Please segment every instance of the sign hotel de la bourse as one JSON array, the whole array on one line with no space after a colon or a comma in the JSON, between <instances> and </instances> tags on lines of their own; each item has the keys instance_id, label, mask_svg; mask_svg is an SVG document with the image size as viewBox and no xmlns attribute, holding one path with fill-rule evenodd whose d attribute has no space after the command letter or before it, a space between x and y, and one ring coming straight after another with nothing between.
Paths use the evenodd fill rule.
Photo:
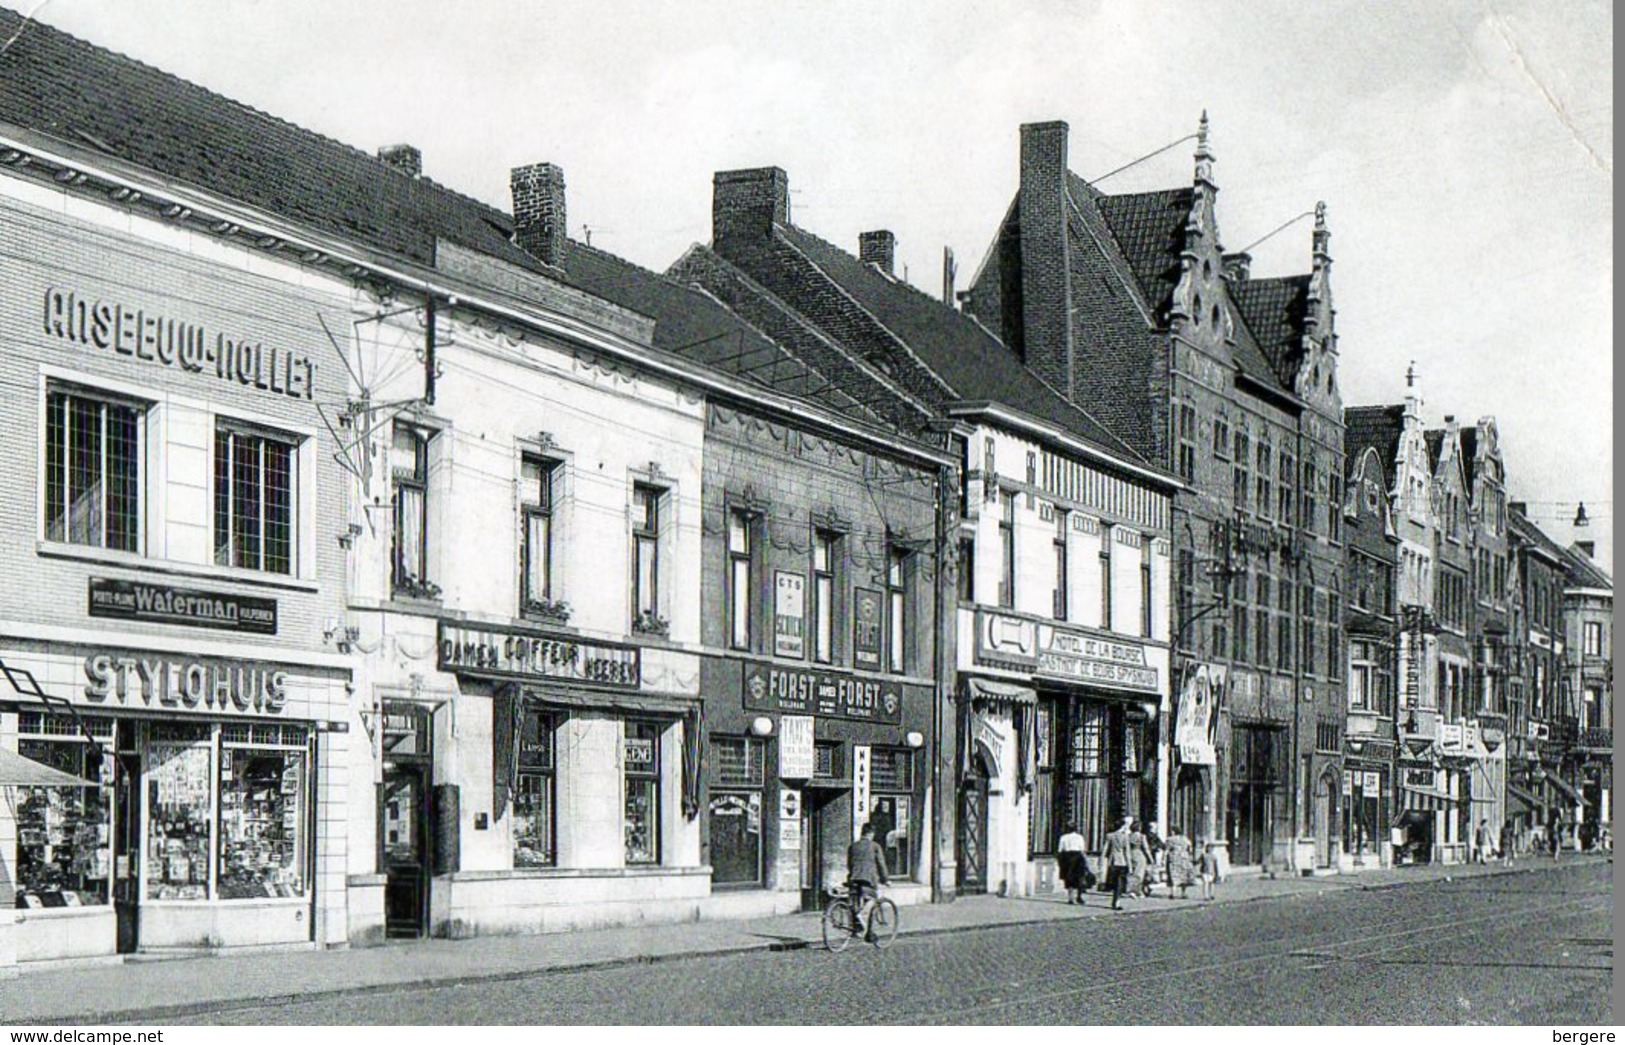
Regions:
<instances>
[{"instance_id":1,"label":"sign hotel de la bourse","mask_svg":"<svg viewBox=\"0 0 1625 1045\"><path fill-rule=\"evenodd\" d=\"M1102 637L1085 631L1007 614L977 610L975 654L978 665L1016 669L1058 681L1151 694L1160 693L1159 668L1149 663L1145 645Z\"/></svg>"}]
</instances>

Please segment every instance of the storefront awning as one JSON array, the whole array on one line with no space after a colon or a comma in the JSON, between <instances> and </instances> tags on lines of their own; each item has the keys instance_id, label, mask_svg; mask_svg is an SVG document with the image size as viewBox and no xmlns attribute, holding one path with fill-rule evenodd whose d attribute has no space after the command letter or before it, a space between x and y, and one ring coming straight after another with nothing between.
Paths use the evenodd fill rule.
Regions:
<instances>
[{"instance_id":1,"label":"storefront awning","mask_svg":"<svg viewBox=\"0 0 1625 1045\"><path fill-rule=\"evenodd\" d=\"M996 703L1035 705L1037 701L1036 691L1032 688L988 679L968 677L966 683L969 697L974 700L981 700Z\"/></svg>"},{"instance_id":2,"label":"storefront awning","mask_svg":"<svg viewBox=\"0 0 1625 1045\"><path fill-rule=\"evenodd\" d=\"M525 700L530 703L560 707L605 709L636 714L684 715L694 712L700 707L700 697L675 694L603 691L565 686L548 685L544 687L525 686L522 691Z\"/></svg>"},{"instance_id":3,"label":"storefront awning","mask_svg":"<svg viewBox=\"0 0 1625 1045\"><path fill-rule=\"evenodd\" d=\"M1521 804L1523 811L1532 811L1542 808L1542 803L1533 793L1521 787L1508 783L1507 788L1508 797L1517 803Z\"/></svg>"},{"instance_id":4,"label":"storefront awning","mask_svg":"<svg viewBox=\"0 0 1625 1045\"><path fill-rule=\"evenodd\" d=\"M45 787L96 787L100 785L47 766L12 751L0 748L0 786Z\"/></svg>"},{"instance_id":5,"label":"storefront awning","mask_svg":"<svg viewBox=\"0 0 1625 1045\"><path fill-rule=\"evenodd\" d=\"M1586 801L1582 793L1557 774L1548 772L1543 779L1555 787L1572 801L1578 803L1582 803Z\"/></svg>"}]
</instances>

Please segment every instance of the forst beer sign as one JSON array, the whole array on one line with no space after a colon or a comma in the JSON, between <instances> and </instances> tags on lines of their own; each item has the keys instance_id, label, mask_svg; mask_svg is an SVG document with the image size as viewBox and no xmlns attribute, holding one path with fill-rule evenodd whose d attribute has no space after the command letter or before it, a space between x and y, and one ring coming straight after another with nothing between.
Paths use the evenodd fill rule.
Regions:
<instances>
[{"instance_id":1,"label":"forst beer sign","mask_svg":"<svg viewBox=\"0 0 1625 1045\"><path fill-rule=\"evenodd\" d=\"M748 709L792 715L812 715L896 725L901 721L902 699L901 685L893 682L828 672L818 672L755 663L744 665L743 706Z\"/></svg>"}]
</instances>

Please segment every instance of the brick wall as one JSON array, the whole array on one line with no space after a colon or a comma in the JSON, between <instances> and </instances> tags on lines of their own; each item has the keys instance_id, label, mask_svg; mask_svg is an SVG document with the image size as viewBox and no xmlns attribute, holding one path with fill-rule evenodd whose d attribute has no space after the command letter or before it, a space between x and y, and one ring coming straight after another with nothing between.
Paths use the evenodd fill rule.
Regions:
<instances>
[{"instance_id":1,"label":"brick wall","mask_svg":"<svg viewBox=\"0 0 1625 1045\"><path fill-rule=\"evenodd\" d=\"M1021 303L1023 336L1020 351L1026 364L1061 393L1072 396L1079 374L1073 354L1073 334L1069 320L1073 304L1066 215L1067 125L1061 122L1022 125L1020 154Z\"/></svg>"},{"instance_id":2,"label":"brick wall","mask_svg":"<svg viewBox=\"0 0 1625 1045\"><path fill-rule=\"evenodd\" d=\"M563 265L568 242L565 185L562 168L550 163L540 163L511 169L510 185L517 246L550 265Z\"/></svg>"}]
</instances>

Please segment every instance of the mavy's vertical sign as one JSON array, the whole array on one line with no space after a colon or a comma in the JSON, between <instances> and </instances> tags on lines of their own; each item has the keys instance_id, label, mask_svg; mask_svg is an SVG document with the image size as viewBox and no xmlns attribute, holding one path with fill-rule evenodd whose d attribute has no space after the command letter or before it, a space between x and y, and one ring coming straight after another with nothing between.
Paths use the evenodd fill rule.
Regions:
<instances>
[{"instance_id":1,"label":"mavy's vertical sign","mask_svg":"<svg viewBox=\"0 0 1625 1045\"><path fill-rule=\"evenodd\" d=\"M774 652L776 656L798 659L805 659L806 616L805 611L805 576L787 571L775 571L774 632Z\"/></svg>"}]
</instances>

